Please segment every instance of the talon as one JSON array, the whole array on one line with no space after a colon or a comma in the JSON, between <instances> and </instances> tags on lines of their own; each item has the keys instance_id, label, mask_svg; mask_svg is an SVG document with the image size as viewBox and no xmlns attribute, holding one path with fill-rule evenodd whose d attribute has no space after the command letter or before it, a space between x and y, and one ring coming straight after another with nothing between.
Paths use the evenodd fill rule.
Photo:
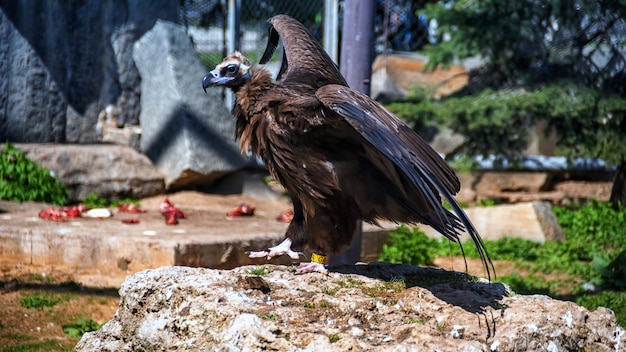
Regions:
<instances>
[{"instance_id":1,"label":"talon","mask_svg":"<svg viewBox=\"0 0 626 352\"><path fill-rule=\"evenodd\" d=\"M282 242L276 246L263 251L252 251L246 252L249 258L261 258L265 257L269 260L276 256L287 255L294 260L298 260L303 256L306 260L306 256L301 252L296 252L291 249L291 240L287 238Z\"/></svg>"},{"instance_id":2,"label":"talon","mask_svg":"<svg viewBox=\"0 0 626 352\"><path fill-rule=\"evenodd\" d=\"M245 254L248 255L249 258L262 258L268 256L270 252L270 250L265 250L263 251L246 251Z\"/></svg>"},{"instance_id":3,"label":"talon","mask_svg":"<svg viewBox=\"0 0 626 352\"><path fill-rule=\"evenodd\" d=\"M324 274L328 274L328 271L324 265L319 263L312 262L309 262L305 263L301 263L298 267L295 272L295 274L303 274L315 272L319 272Z\"/></svg>"}]
</instances>

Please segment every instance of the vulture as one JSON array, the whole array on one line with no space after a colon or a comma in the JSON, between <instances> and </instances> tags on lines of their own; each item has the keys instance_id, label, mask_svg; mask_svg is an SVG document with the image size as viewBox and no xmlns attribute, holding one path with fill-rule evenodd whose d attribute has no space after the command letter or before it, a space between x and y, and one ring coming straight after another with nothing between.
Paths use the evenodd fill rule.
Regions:
<instances>
[{"instance_id":1,"label":"vulture","mask_svg":"<svg viewBox=\"0 0 626 352\"><path fill-rule=\"evenodd\" d=\"M252 66L249 60L237 51L229 55L203 78L203 90L215 86L228 87L234 92L235 101L232 113L236 121L236 135L242 152L251 152L263 160L270 174L284 186L292 199L294 216L287 228L284 241L264 251L250 252L249 257L268 257L287 255L296 260L302 255L299 251L307 247L313 252L310 263L301 263L295 273L318 271L325 272L326 256L338 253L350 245L359 219L374 224L381 219L410 224L423 223L432 227L451 241L461 244L459 236L466 231L475 244L489 278L493 265L481 237L453 197L460 189L459 179L438 153L407 125L370 97L349 88L337 67L317 41L300 22L286 15L278 15L269 19L269 42L259 64L264 64L270 59L281 39L283 44L282 64L276 81L263 66ZM451 206L452 212L443 207L442 198Z\"/></svg>"}]
</instances>

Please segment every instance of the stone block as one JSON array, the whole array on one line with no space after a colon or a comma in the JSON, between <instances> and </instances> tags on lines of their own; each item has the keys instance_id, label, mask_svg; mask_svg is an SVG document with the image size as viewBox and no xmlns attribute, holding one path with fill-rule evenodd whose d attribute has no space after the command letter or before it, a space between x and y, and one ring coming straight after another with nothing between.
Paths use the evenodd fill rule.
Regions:
<instances>
[{"instance_id":1,"label":"stone block","mask_svg":"<svg viewBox=\"0 0 626 352\"><path fill-rule=\"evenodd\" d=\"M538 201L534 202L501 205L486 207L475 207L464 210L483 239L494 240L506 237L513 237L540 242L559 240L565 239L563 233L552 210L550 203ZM438 232L426 225L420 224L419 226L429 237L437 237L441 235ZM462 240L469 239L467 235Z\"/></svg>"},{"instance_id":2,"label":"stone block","mask_svg":"<svg viewBox=\"0 0 626 352\"><path fill-rule=\"evenodd\" d=\"M549 173L545 172L517 172L495 171L486 171L478 175L479 179L475 185L476 194L485 196L496 195L501 192L517 192L521 191L525 192L534 193L546 190L551 179Z\"/></svg>"},{"instance_id":3,"label":"stone block","mask_svg":"<svg viewBox=\"0 0 626 352\"><path fill-rule=\"evenodd\" d=\"M91 193L96 193L104 197L115 199L128 198L141 198L164 193L164 179L162 174L154 167L146 156L129 147L104 144L81 145L67 144L16 144L17 148L24 152L30 159L51 170L69 189L69 201L79 201Z\"/></svg>"},{"instance_id":4,"label":"stone block","mask_svg":"<svg viewBox=\"0 0 626 352\"><path fill-rule=\"evenodd\" d=\"M133 56L141 77L142 84L140 124L142 128L141 149L165 176L166 189L175 189L198 184L210 184L227 174L244 166L245 162L234 139L234 123L218 89L209 90L206 94L202 91L201 82L206 72L183 28L171 22L157 21L154 27L135 43Z\"/></svg>"}]
</instances>

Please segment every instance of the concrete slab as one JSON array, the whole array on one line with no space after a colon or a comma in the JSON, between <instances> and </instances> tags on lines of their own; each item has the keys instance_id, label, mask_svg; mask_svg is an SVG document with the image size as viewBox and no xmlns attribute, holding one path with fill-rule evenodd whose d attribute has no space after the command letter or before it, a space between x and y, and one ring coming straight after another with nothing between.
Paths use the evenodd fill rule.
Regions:
<instances>
[{"instance_id":1,"label":"concrete slab","mask_svg":"<svg viewBox=\"0 0 626 352\"><path fill-rule=\"evenodd\" d=\"M288 198L259 199L244 195L212 195L187 191L168 195L171 202L188 214L188 219L181 219L179 225L167 226L158 211L162 196L142 199L142 208L148 211L144 214L115 214L112 218L100 219L81 218L66 222L45 221L38 217L39 211L49 206L38 203L16 203L0 201L0 269L18 265L31 265L35 267L49 267L65 270L85 286L117 287L126 276L144 269L175 265L228 269L243 265L259 265L267 262L263 259L249 259L244 251L266 248L276 244L282 240L287 224L275 220L282 211L292 209ZM552 226L536 214L545 214L549 208L537 211L541 206L534 203L467 209L468 214L484 239L494 239L506 236L516 236L540 241L559 238L548 236L546 228ZM386 222L380 227L365 224L362 251L362 262L375 261L387 239L386 232L396 228L396 223ZM227 218L226 212L243 202L256 206L255 216L251 217ZM121 219L138 218L141 223L133 225L123 224ZM290 258L276 258L273 263L289 264ZM429 236L439 236L432 229L422 226Z\"/></svg>"},{"instance_id":2,"label":"concrete slab","mask_svg":"<svg viewBox=\"0 0 626 352\"><path fill-rule=\"evenodd\" d=\"M244 196L211 196L193 192L183 192L170 195L170 200L188 215L188 219L181 219L179 225L167 226L158 211L162 196L144 199L141 206L148 211L144 214L115 214L112 218L102 219L79 218L68 222L46 221L38 218L38 212L48 206L44 204L0 202L0 264L8 265L19 263L35 265L63 266L74 271L102 273L113 276L121 276L144 269L168 265L199 265L219 268L232 267L243 261L243 256L238 253L262 245L266 247L281 240L287 225L276 221L275 217L282 211L291 208L288 201L264 201ZM257 209L254 217L226 220L227 211L243 202L256 205ZM133 225L122 224L121 220L126 218L139 218L141 223ZM223 252L219 250L236 244L240 249ZM203 256L198 255L200 248Z\"/></svg>"}]
</instances>

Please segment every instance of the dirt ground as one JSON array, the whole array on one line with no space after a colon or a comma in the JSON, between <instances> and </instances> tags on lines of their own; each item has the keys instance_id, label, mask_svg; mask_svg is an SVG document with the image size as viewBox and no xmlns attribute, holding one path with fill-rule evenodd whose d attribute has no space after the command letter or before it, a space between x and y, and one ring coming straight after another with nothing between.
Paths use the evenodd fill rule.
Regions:
<instances>
[{"instance_id":1,"label":"dirt ground","mask_svg":"<svg viewBox=\"0 0 626 352\"><path fill-rule=\"evenodd\" d=\"M74 323L80 318L88 318L98 323L106 322L113 317L119 303L119 297L116 288L84 288L77 284L70 275L50 267L19 266L15 267L3 267L0 282L0 351L71 351L78 340L69 336L63 332L63 325ZM55 306L32 309L22 306L20 301L38 295L59 301Z\"/></svg>"}]
</instances>

